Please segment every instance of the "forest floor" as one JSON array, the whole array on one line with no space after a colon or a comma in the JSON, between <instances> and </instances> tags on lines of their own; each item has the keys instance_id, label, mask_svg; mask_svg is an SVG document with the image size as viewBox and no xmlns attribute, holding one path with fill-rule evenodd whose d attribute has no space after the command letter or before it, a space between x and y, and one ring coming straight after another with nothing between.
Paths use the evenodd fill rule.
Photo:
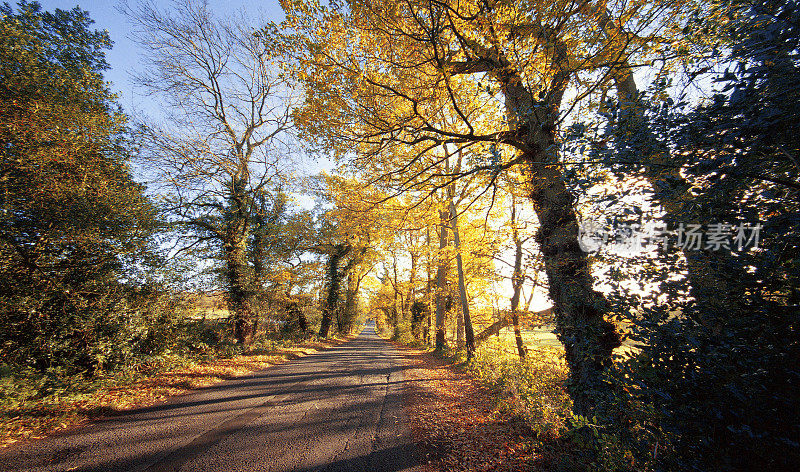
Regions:
<instances>
[{"instance_id":1,"label":"forest floor","mask_svg":"<svg viewBox=\"0 0 800 472\"><path fill-rule=\"evenodd\" d=\"M156 372L141 372L102 379L78 392L50 395L43 398L20 396L12 400L9 395L2 399L3 412L0 416L0 449L21 441L38 439L64 429L74 427L113 412L149 406L170 397L185 394L195 389L208 386L221 381L238 377L314 353L321 349L342 343L354 336L330 338L326 340L307 340L281 347L225 358L188 364L178 368Z\"/></svg>"},{"instance_id":2,"label":"forest floor","mask_svg":"<svg viewBox=\"0 0 800 472\"><path fill-rule=\"evenodd\" d=\"M459 364L455 361L438 357L431 353L400 346L406 355L407 363L405 372L406 390L406 402L415 439L426 447L430 471L514 471L531 470L536 455L533 449L533 434L529 427L519 418L502 413L497 407L497 394L484 387Z\"/></svg>"}]
</instances>

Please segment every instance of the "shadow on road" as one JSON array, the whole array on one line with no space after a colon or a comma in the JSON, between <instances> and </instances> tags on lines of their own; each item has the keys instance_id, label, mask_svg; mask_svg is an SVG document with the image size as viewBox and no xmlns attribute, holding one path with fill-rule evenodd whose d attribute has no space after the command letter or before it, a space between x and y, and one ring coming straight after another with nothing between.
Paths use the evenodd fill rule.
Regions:
<instances>
[{"instance_id":1,"label":"shadow on road","mask_svg":"<svg viewBox=\"0 0 800 472\"><path fill-rule=\"evenodd\" d=\"M99 420L90 425L72 430L0 453L0 469L11 471L53 471L60 470L97 471L233 471L237 470L294 471L388 471L413 470L418 460L403 408L404 368L401 353L367 327L361 335L346 343L241 378L225 381L155 405L123 412Z\"/></svg>"}]
</instances>

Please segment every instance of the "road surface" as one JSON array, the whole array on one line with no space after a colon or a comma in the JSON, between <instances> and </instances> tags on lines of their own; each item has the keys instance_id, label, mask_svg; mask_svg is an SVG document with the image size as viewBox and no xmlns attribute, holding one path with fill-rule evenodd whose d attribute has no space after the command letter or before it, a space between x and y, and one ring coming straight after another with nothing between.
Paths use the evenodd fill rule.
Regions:
<instances>
[{"instance_id":1,"label":"road surface","mask_svg":"<svg viewBox=\"0 0 800 472\"><path fill-rule=\"evenodd\" d=\"M402 398L403 376L401 355L391 344L376 336L373 325L368 325L359 337L344 344L240 378L220 383L151 407L134 410L47 438L0 452L0 471L204 471L334 471L375 472L416 471L417 454L405 419Z\"/></svg>"}]
</instances>

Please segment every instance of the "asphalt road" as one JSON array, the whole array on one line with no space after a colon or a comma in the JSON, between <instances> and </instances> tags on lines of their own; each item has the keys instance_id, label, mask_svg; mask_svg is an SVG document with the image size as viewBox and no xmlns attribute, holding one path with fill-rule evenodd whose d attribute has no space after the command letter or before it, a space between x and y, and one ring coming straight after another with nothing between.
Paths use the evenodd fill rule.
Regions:
<instances>
[{"instance_id":1,"label":"asphalt road","mask_svg":"<svg viewBox=\"0 0 800 472\"><path fill-rule=\"evenodd\" d=\"M359 337L344 344L234 380L222 382L151 407L134 410L44 439L8 449L0 454L0 470L7 471L299 471L364 471L375 472L416 471L419 456L409 433L402 402L403 373L400 353L390 344L377 336L372 325L368 325Z\"/></svg>"}]
</instances>

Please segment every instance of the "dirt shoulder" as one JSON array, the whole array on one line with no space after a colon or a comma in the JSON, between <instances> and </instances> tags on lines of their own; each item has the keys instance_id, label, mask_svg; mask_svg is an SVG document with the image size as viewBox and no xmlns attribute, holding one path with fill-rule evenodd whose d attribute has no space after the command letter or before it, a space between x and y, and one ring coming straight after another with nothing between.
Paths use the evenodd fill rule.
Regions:
<instances>
[{"instance_id":1,"label":"dirt shoulder","mask_svg":"<svg viewBox=\"0 0 800 472\"><path fill-rule=\"evenodd\" d=\"M530 431L521 421L506 417L496 410L496 395L479 385L477 381L460 367L428 353L400 346L406 355L405 379L406 383L406 403L414 437L425 447L429 471L514 471L531 470L531 462L534 456L531 450Z\"/></svg>"}]
</instances>

